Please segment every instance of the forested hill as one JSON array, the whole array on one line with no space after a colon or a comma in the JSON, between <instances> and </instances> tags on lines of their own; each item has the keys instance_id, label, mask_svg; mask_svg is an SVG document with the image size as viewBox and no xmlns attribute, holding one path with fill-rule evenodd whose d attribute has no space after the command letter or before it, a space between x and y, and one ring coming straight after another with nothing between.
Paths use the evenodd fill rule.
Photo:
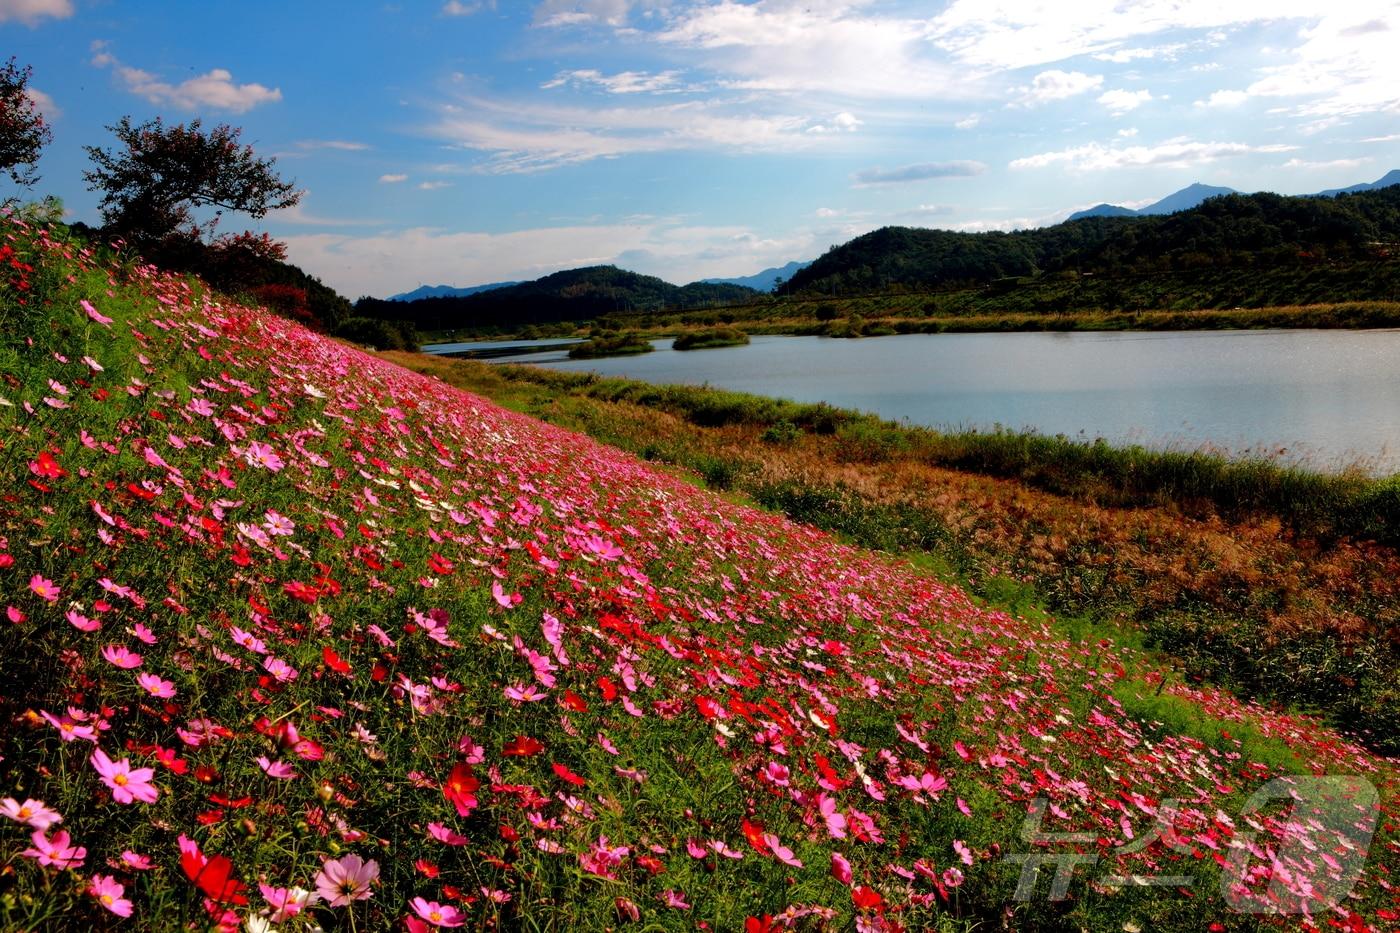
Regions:
<instances>
[{"instance_id":1,"label":"forested hill","mask_svg":"<svg viewBox=\"0 0 1400 933\"><path fill-rule=\"evenodd\" d=\"M893 289L930 290L1061 271L1101 274L1138 273L1227 265L1274 265L1400 255L1400 186L1333 197L1285 197L1268 193L1214 197L1195 208L1166 216L1090 217L1042 228L1012 232L971 233L888 226L833 248L797 274L780 290L784 294L856 295Z\"/></svg>"},{"instance_id":2,"label":"forested hill","mask_svg":"<svg viewBox=\"0 0 1400 933\"><path fill-rule=\"evenodd\" d=\"M737 285L697 283L679 287L655 277L638 274L607 265L562 271L536 280L460 297L438 297L406 302L361 298L355 307L359 315L392 320L408 320L423 330L501 326L517 327L533 324L590 320L608 313L693 308L750 301L760 293Z\"/></svg>"}]
</instances>

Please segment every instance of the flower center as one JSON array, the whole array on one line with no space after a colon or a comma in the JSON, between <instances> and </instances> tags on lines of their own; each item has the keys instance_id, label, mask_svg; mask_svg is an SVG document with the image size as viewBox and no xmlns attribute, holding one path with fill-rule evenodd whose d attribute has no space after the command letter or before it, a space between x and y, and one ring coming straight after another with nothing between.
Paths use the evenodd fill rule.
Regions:
<instances>
[{"instance_id":1,"label":"flower center","mask_svg":"<svg viewBox=\"0 0 1400 933\"><path fill-rule=\"evenodd\" d=\"M111 906L114 900L111 894L102 894L99 899L104 905Z\"/></svg>"},{"instance_id":2,"label":"flower center","mask_svg":"<svg viewBox=\"0 0 1400 933\"><path fill-rule=\"evenodd\" d=\"M429 918L432 922L436 923L440 922L443 918L442 912L434 910L430 912Z\"/></svg>"},{"instance_id":3,"label":"flower center","mask_svg":"<svg viewBox=\"0 0 1400 933\"><path fill-rule=\"evenodd\" d=\"M116 774L113 779L114 783L120 786L125 786L128 782L128 777L124 774Z\"/></svg>"},{"instance_id":4,"label":"flower center","mask_svg":"<svg viewBox=\"0 0 1400 933\"><path fill-rule=\"evenodd\" d=\"M27 820L33 813L32 809L26 806L22 806L18 811L18 817L22 820Z\"/></svg>"}]
</instances>

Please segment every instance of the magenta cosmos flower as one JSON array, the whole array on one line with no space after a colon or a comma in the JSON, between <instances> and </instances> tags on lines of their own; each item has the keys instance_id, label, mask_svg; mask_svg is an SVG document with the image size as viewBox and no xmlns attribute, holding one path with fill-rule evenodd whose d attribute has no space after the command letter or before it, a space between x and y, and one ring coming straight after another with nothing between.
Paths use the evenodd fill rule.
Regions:
<instances>
[{"instance_id":1,"label":"magenta cosmos flower","mask_svg":"<svg viewBox=\"0 0 1400 933\"><path fill-rule=\"evenodd\" d=\"M131 900L123 897L125 886L118 883L112 875L96 875L92 878L88 891L104 907L112 913L122 917L130 917L133 912L133 904Z\"/></svg>"},{"instance_id":2,"label":"magenta cosmos flower","mask_svg":"<svg viewBox=\"0 0 1400 933\"><path fill-rule=\"evenodd\" d=\"M25 856L37 859L40 865L54 867L61 870L81 867L87 853L84 847L72 845L69 833L63 830L57 831L51 839L45 835L44 831L36 829L31 836L32 847L21 852Z\"/></svg>"},{"instance_id":3,"label":"magenta cosmos flower","mask_svg":"<svg viewBox=\"0 0 1400 933\"><path fill-rule=\"evenodd\" d=\"M410 905L420 918L437 927L459 927L465 923L465 916L454 906L428 901L421 897L417 897L410 901Z\"/></svg>"},{"instance_id":4,"label":"magenta cosmos flower","mask_svg":"<svg viewBox=\"0 0 1400 933\"><path fill-rule=\"evenodd\" d=\"M317 892L331 907L349 906L353 901L366 899L371 896L370 885L379 877L379 868L375 860L364 861L357 855L351 854L337 860L326 860L315 880Z\"/></svg>"},{"instance_id":5,"label":"magenta cosmos flower","mask_svg":"<svg viewBox=\"0 0 1400 933\"><path fill-rule=\"evenodd\" d=\"M111 789L114 800L120 804L129 804L138 800L145 803L154 803L158 796L158 788L151 782L154 775L154 768L131 768L129 758L114 763L100 748L94 751L90 760L106 785Z\"/></svg>"},{"instance_id":6,"label":"magenta cosmos flower","mask_svg":"<svg viewBox=\"0 0 1400 933\"><path fill-rule=\"evenodd\" d=\"M42 801L27 798L22 804L13 798L4 798L0 803L0 814L18 822L24 823L36 829L46 830L53 824L62 822L62 816L56 811L46 806Z\"/></svg>"}]
</instances>

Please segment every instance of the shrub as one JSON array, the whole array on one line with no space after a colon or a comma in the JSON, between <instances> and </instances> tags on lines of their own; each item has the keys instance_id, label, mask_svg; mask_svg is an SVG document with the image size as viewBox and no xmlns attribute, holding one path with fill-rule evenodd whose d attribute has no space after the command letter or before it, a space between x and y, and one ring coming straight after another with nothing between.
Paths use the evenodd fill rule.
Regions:
<instances>
[{"instance_id":1,"label":"shrub","mask_svg":"<svg viewBox=\"0 0 1400 933\"><path fill-rule=\"evenodd\" d=\"M352 317L340 324L332 334L336 337L382 350L416 351L418 347L417 335L411 324L364 317Z\"/></svg>"}]
</instances>

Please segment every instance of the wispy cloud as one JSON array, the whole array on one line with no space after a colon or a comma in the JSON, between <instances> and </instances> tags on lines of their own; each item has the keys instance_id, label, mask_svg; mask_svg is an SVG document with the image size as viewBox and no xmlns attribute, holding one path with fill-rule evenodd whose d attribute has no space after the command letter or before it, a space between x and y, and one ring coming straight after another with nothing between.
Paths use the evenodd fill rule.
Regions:
<instances>
[{"instance_id":1,"label":"wispy cloud","mask_svg":"<svg viewBox=\"0 0 1400 933\"><path fill-rule=\"evenodd\" d=\"M34 28L43 18L66 18L73 15L74 9L72 0L0 0L0 23L15 20Z\"/></svg>"},{"instance_id":2,"label":"wispy cloud","mask_svg":"<svg viewBox=\"0 0 1400 933\"><path fill-rule=\"evenodd\" d=\"M443 14L449 16L470 16L486 9L494 10L496 6L495 0L476 0L476 2L462 2L462 0L450 0L440 9Z\"/></svg>"},{"instance_id":3,"label":"wispy cloud","mask_svg":"<svg viewBox=\"0 0 1400 933\"><path fill-rule=\"evenodd\" d=\"M90 63L99 68L109 68L126 90L158 105L168 105L187 110L211 109L242 113L262 104L279 101L283 98L280 89L267 87L257 83L237 84L228 69L216 68L202 75L175 84L161 80L157 75L125 65L106 49L106 42L93 43L94 55Z\"/></svg>"},{"instance_id":4,"label":"wispy cloud","mask_svg":"<svg viewBox=\"0 0 1400 933\"><path fill-rule=\"evenodd\" d=\"M821 135L805 132L814 125L825 125L822 119L799 115L732 112L724 101L698 101L652 106L594 108L538 105L517 101L501 101L473 98L446 107L428 132L455 145L488 153L492 157L479 170L498 173L525 172L629 154L692 150L744 151L795 151L813 146Z\"/></svg>"},{"instance_id":5,"label":"wispy cloud","mask_svg":"<svg viewBox=\"0 0 1400 933\"><path fill-rule=\"evenodd\" d=\"M681 90L678 71L669 71L654 73L627 71L609 75L593 69L580 69L558 73L552 80L541 85L542 89L553 89L569 85L597 87L610 93L620 94L671 92Z\"/></svg>"},{"instance_id":6,"label":"wispy cloud","mask_svg":"<svg viewBox=\"0 0 1400 933\"><path fill-rule=\"evenodd\" d=\"M1371 162L1371 158L1344 158L1331 160L1313 161L1296 158L1292 158L1283 164L1282 168L1309 170L1353 168L1357 168Z\"/></svg>"},{"instance_id":7,"label":"wispy cloud","mask_svg":"<svg viewBox=\"0 0 1400 933\"><path fill-rule=\"evenodd\" d=\"M1008 166L1013 169L1032 169L1061 164L1075 171L1097 171L1148 166L1187 167L1210 163L1224 158L1259 153L1275 153L1296 150L1297 146L1281 144L1254 145L1231 142L1203 142L1182 138L1175 138L1154 146L1106 146L1097 142L1015 159Z\"/></svg>"},{"instance_id":8,"label":"wispy cloud","mask_svg":"<svg viewBox=\"0 0 1400 933\"><path fill-rule=\"evenodd\" d=\"M381 175L378 180L381 183L389 184L405 182L409 175L400 173L387 173Z\"/></svg>"},{"instance_id":9,"label":"wispy cloud","mask_svg":"<svg viewBox=\"0 0 1400 933\"><path fill-rule=\"evenodd\" d=\"M355 141L337 140L304 140L297 143L298 147L305 150L311 150L326 149L344 151L363 151L372 148L369 144Z\"/></svg>"},{"instance_id":10,"label":"wispy cloud","mask_svg":"<svg viewBox=\"0 0 1400 933\"><path fill-rule=\"evenodd\" d=\"M454 183L442 180L429 180L416 185L419 190L429 191L450 187Z\"/></svg>"},{"instance_id":11,"label":"wispy cloud","mask_svg":"<svg viewBox=\"0 0 1400 933\"><path fill-rule=\"evenodd\" d=\"M937 162L914 164L891 169L873 168L858 172L853 176L858 187L906 183L939 178L976 176L987 170L985 164L975 161L961 160L959 161Z\"/></svg>"}]
</instances>

